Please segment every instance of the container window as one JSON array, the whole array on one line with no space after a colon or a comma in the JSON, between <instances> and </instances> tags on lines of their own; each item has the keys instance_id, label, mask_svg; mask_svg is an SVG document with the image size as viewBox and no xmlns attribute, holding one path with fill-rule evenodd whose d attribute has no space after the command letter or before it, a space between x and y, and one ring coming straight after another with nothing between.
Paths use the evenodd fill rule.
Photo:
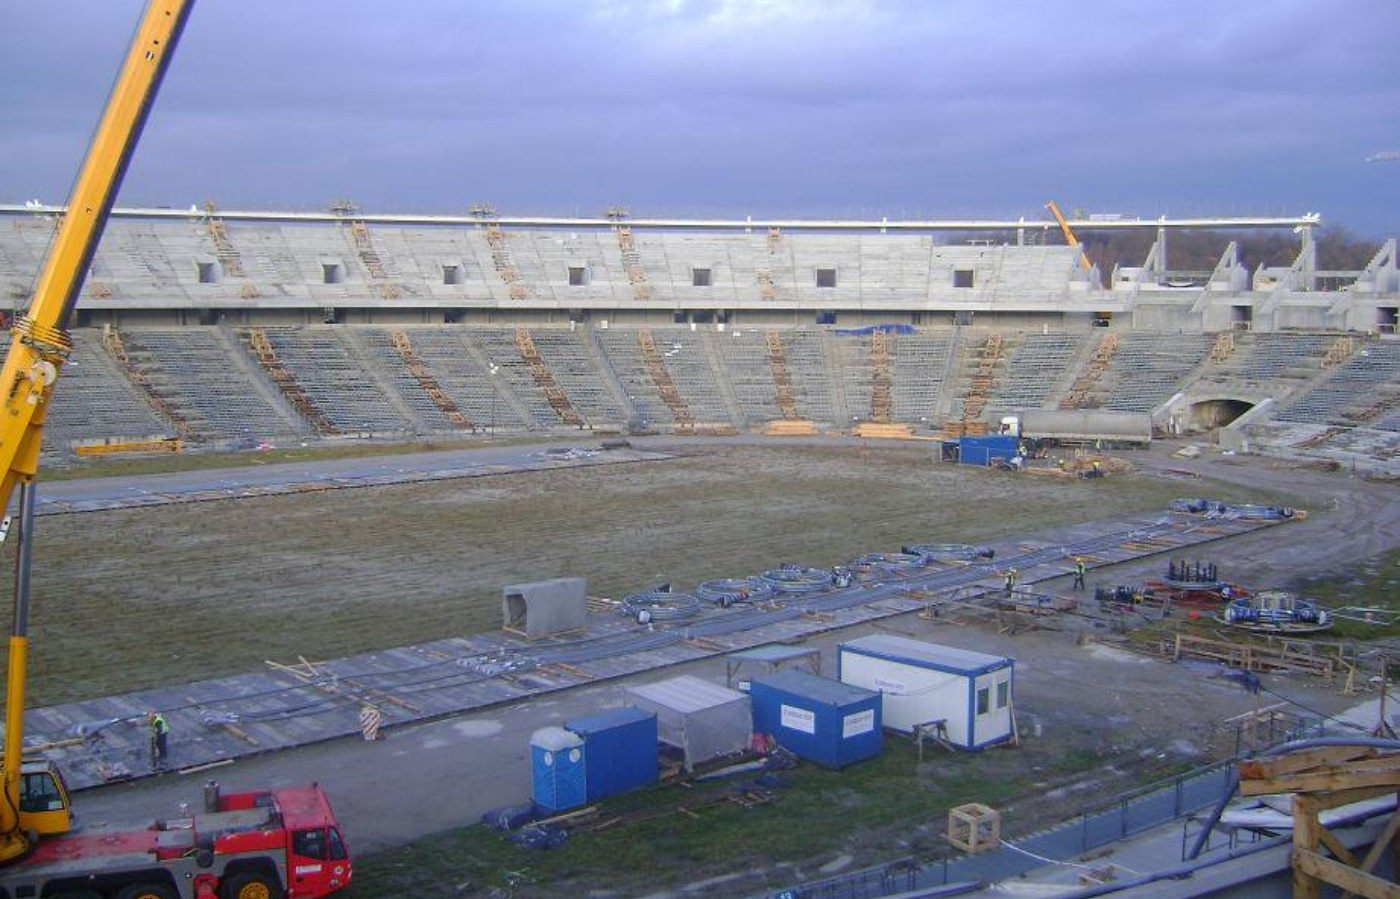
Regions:
<instances>
[{"instance_id":1,"label":"container window","mask_svg":"<svg viewBox=\"0 0 1400 899\"><path fill-rule=\"evenodd\" d=\"M998 710L1006 708L1009 703L1009 681L1002 681L997 684L997 696L996 707Z\"/></svg>"},{"instance_id":2,"label":"container window","mask_svg":"<svg viewBox=\"0 0 1400 899\"><path fill-rule=\"evenodd\" d=\"M816 268L816 288L835 288L837 285L837 273L835 268Z\"/></svg>"},{"instance_id":3,"label":"container window","mask_svg":"<svg viewBox=\"0 0 1400 899\"><path fill-rule=\"evenodd\" d=\"M712 272L710 268L692 268L692 286L699 287L712 287Z\"/></svg>"},{"instance_id":4,"label":"container window","mask_svg":"<svg viewBox=\"0 0 1400 899\"><path fill-rule=\"evenodd\" d=\"M584 286L588 283L587 278L587 269L583 266L570 266L568 269L568 282L569 286Z\"/></svg>"},{"instance_id":5,"label":"container window","mask_svg":"<svg viewBox=\"0 0 1400 899\"><path fill-rule=\"evenodd\" d=\"M976 712L979 715L984 715L989 713L990 709L990 689L984 687L977 690L976 701L977 705Z\"/></svg>"},{"instance_id":6,"label":"container window","mask_svg":"<svg viewBox=\"0 0 1400 899\"><path fill-rule=\"evenodd\" d=\"M953 288L970 288L974 287L974 270L970 269L955 269L953 272Z\"/></svg>"}]
</instances>

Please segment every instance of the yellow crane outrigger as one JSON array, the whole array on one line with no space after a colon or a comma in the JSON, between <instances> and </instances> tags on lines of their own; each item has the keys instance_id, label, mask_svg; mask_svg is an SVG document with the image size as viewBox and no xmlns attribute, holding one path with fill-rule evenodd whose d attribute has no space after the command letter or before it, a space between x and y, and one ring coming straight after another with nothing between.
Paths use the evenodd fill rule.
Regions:
<instances>
[{"instance_id":1,"label":"yellow crane outrigger","mask_svg":"<svg viewBox=\"0 0 1400 899\"><path fill-rule=\"evenodd\" d=\"M55 237L46 256L30 305L13 327L13 339L0 376L0 510L7 509L16 487L20 488L19 529L14 618L9 644L3 759L3 800L0 804L0 864L22 857L36 839L21 814L20 801L28 640L28 579L34 507L33 482L37 473L43 426L55 380L72 347L66 328L133 152L194 0L149 0L82 166ZM43 829L68 829L67 792L52 768L49 772L64 808L57 821L51 814Z\"/></svg>"},{"instance_id":2,"label":"yellow crane outrigger","mask_svg":"<svg viewBox=\"0 0 1400 899\"><path fill-rule=\"evenodd\" d=\"M1077 238L1074 234L1068 222L1055 201L1047 202L1046 207L1055 219L1061 229L1068 246L1079 248L1080 264L1085 271L1091 270L1092 264Z\"/></svg>"}]
</instances>

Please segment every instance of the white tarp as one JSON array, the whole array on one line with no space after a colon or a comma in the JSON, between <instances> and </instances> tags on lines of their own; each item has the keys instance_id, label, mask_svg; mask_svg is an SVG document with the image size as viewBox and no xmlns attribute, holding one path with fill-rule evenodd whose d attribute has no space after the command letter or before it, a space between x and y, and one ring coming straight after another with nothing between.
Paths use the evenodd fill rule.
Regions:
<instances>
[{"instance_id":1,"label":"white tarp","mask_svg":"<svg viewBox=\"0 0 1400 899\"><path fill-rule=\"evenodd\" d=\"M747 750L752 738L752 717L750 696L690 675L683 675L655 683L623 688L629 704L657 714L659 741L682 750L686 769L692 771L697 764Z\"/></svg>"}]
</instances>

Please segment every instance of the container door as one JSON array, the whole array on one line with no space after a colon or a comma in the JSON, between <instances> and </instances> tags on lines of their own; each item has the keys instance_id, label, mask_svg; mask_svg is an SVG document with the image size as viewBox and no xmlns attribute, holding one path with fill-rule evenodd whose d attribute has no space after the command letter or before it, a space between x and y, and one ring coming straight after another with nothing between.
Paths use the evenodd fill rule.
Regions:
<instances>
[{"instance_id":1,"label":"container door","mask_svg":"<svg viewBox=\"0 0 1400 899\"><path fill-rule=\"evenodd\" d=\"M346 885L350 878L350 864L347 851L337 828L312 828L293 831L289 859L289 896L293 899L324 896Z\"/></svg>"}]
</instances>

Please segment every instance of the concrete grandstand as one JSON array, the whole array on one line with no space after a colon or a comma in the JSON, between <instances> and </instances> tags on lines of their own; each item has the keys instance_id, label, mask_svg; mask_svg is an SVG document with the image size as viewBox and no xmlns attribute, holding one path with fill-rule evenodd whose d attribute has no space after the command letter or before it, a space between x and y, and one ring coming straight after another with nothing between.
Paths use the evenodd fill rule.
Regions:
<instances>
[{"instance_id":1,"label":"concrete grandstand","mask_svg":"<svg viewBox=\"0 0 1400 899\"><path fill-rule=\"evenodd\" d=\"M876 222L639 220L619 210L599 219L503 218L486 208L458 217L362 215L348 205L328 214L116 209L86 281L74 331L74 352L50 415L45 446L51 457L89 448L180 437L185 447L238 447L292 440L414 437L538 431L729 433L746 430L847 432L876 424L917 436L992 428L1001 416L1034 409L1147 416L1159 434L1209 436L1228 449L1332 460L1362 469L1395 472L1400 465L1400 279L1394 238L1359 272L1319 271L1311 235L1319 218L1076 221L1076 229L1153 229L1157 240L1141 266L1083 270L1077 248L1046 243L1055 223L975 221ZM1175 272L1169 264L1170 233L1182 229L1289 228L1300 236L1292 265L1246 270L1232 242L1211 272ZM16 314L23 310L61 209L31 204L0 207L0 285Z\"/></svg>"}]
</instances>

